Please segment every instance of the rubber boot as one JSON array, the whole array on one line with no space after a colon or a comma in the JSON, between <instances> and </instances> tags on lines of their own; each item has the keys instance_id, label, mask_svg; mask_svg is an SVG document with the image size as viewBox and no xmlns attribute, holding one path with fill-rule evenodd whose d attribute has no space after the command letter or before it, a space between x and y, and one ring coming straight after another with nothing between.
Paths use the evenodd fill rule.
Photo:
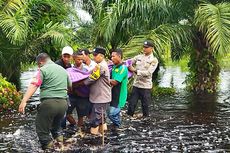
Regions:
<instances>
[{"instance_id":1,"label":"rubber boot","mask_svg":"<svg viewBox=\"0 0 230 153\"><path fill-rule=\"evenodd\" d=\"M91 134L96 135L100 135L99 130L99 126L95 127L96 128L92 127L91 126L90 132Z\"/></svg>"},{"instance_id":2,"label":"rubber boot","mask_svg":"<svg viewBox=\"0 0 230 153\"><path fill-rule=\"evenodd\" d=\"M107 124L105 122L102 126L102 124L99 125L99 132L102 133L102 130L107 131L108 129L107 128Z\"/></svg>"},{"instance_id":3,"label":"rubber boot","mask_svg":"<svg viewBox=\"0 0 230 153\"><path fill-rule=\"evenodd\" d=\"M52 149L54 146L54 142L52 141L51 140L48 144L44 145L42 145L42 149L44 150L48 149Z\"/></svg>"}]
</instances>

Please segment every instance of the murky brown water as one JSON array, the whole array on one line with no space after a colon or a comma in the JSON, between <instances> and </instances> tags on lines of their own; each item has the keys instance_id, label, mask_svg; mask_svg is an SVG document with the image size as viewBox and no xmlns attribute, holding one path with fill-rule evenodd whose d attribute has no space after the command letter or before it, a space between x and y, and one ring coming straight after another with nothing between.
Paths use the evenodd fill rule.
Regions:
<instances>
[{"instance_id":1,"label":"murky brown water","mask_svg":"<svg viewBox=\"0 0 230 153\"><path fill-rule=\"evenodd\" d=\"M101 146L101 137L93 137L87 134L83 137L85 138L75 137L76 143L65 152L211 152L230 152L230 96L229 92L230 86L230 71L221 71L221 77L220 89L218 93L210 95L196 95L184 91L185 86L183 83L186 74L180 71L179 67L173 68L171 67L166 70L161 70L161 80L159 80L161 86L167 87L172 86L177 89L177 94L173 96L169 96L154 98L155 103L155 107L151 106L152 113L150 119L146 120L140 119L131 119L125 115L123 111L123 121L122 130L115 134L109 131L106 134L104 147ZM39 101L37 92L35 96L31 99L31 104L28 108L27 115L20 115L16 113L9 115L1 116L0 121L0 152L41 152L37 137L35 132L34 121L36 110L34 108ZM22 74L22 78L23 90L26 87L33 72L27 72Z\"/></svg>"}]
</instances>

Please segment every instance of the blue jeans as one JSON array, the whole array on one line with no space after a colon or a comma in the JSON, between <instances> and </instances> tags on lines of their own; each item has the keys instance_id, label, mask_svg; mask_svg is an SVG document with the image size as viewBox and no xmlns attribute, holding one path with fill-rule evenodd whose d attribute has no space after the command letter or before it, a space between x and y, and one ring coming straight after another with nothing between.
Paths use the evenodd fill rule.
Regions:
<instances>
[{"instance_id":1,"label":"blue jeans","mask_svg":"<svg viewBox=\"0 0 230 153\"><path fill-rule=\"evenodd\" d=\"M119 127L121 125L120 112L121 110L118 106L117 108L112 106L110 106L108 112L108 116L111 121L112 121L115 126Z\"/></svg>"}]
</instances>

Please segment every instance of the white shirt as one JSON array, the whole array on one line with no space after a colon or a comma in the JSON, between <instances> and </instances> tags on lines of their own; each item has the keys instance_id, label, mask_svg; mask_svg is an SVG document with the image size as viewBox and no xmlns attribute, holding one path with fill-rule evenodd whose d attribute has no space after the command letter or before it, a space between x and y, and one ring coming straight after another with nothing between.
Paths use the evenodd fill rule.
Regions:
<instances>
[{"instance_id":1,"label":"white shirt","mask_svg":"<svg viewBox=\"0 0 230 153\"><path fill-rule=\"evenodd\" d=\"M92 60L91 60L89 65L86 65L85 63L85 68L89 69L87 70L91 72L92 72L95 67L97 64L97 63Z\"/></svg>"}]
</instances>

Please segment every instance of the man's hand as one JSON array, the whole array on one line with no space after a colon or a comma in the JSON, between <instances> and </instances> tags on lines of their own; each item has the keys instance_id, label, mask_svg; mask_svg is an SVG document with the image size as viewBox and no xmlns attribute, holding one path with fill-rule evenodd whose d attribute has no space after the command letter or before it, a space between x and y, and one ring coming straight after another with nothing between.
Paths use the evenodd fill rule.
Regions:
<instances>
[{"instance_id":1,"label":"man's hand","mask_svg":"<svg viewBox=\"0 0 230 153\"><path fill-rule=\"evenodd\" d=\"M19 110L19 112L24 114L25 112L26 102L22 101L19 106L18 112Z\"/></svg>"},{"instance_id":2,"label":"man's hand","mask_svg":"<svg viewBox=\"0 0 230 153\"><path fill-rule=\"evenodd\" d=\"M116 86L118 83L118 81L112 79L111 78L110 83L112 86Z\"/></svg>"},{"instance_id":3,"label":"man's hand","mask_svg":"<svg viewBox=\"0 0 230 153\"><path fill-rule=\"evenodd\" d=\"M19 106L18 112L19 110L19 112L24 114L25 112L25 108L26 104L30 97L34 94L38 87L39 86L33 85L35 84L30 84L22 100L20 105Z\"/></svg>"},{"instance_id":4,"label":"man's hand","mask_svg":"<svg viewBox=\"0 0 230 153\"><path fill-rule=\"evenodd\" d=\"M76 88L77 87L83 86L84 84L84 80L80 80L82 81L74 82L72 83L72 87Z\"/></svg>"},{"instance_id":5,"label":"man's hand","mask_svg":"<svg viewBox=\"0 0 230 153\"><path fill-rule=\"evenodd\" d=\"M100 65L96 65L94 69L90 75L89 78L93 80L97 80L100 76Z\"/></svg>"},{"instance_id":6,"label":"man's hand","mask_svg":"<svg viewBox=\"0 0 230 153\"><path fill-rule=\"evenodd\" d=\"M136 70L132 65L128 67L128 70L135 73L138 71Z\"/></svg>"}]
</instances>

